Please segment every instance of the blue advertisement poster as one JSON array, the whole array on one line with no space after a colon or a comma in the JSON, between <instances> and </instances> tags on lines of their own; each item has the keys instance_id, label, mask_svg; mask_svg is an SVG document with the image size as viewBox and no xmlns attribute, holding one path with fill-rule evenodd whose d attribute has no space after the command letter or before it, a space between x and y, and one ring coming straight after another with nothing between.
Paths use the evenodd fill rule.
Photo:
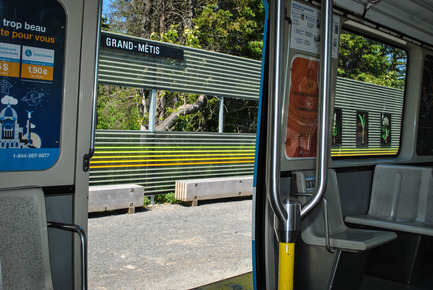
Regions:
<instances>
[{"instance_id":1,"label":"blue advertisement poster","mask_svg":"<svg viewBox=\"0 0 433 290\"><path fill-rule=\"evenodd\" d=\"M56 0L0 0L0 167L0 171L13 171L44 170L50 168L57 162L60 152L61 117L63 93L63 73L66 15L63 6Z\"/></svg>"}]
</instances>

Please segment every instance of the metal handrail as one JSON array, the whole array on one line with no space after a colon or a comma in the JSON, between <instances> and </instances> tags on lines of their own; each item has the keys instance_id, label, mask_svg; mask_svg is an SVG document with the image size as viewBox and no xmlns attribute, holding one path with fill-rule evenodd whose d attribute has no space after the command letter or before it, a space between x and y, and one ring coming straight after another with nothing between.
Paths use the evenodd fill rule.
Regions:
<instances>
[{"instance_id":1,"label":"metal handrail","mask_svg":"<svg viewBox=\"0 0 433 290\"><path fill-rule=\"evenodd\" d=\"M274 65L274 68L270 70L270 98L268 112L269 116L270 130L268 138L270 147L268 151L270 163L267 172L268 190L267 192L271 207L278 220L283 223L287 222L288 215L279 195L280 191L280 160L281 148L279 134L280 129L282 125L281 120L281 114L280 97L282 94L282 88L279 81L283 75L283 49L284 5L283 1L280 0L272 2L271 11L271 31L275 31L275 35L270 35L270 48L269 63ZM301 219L309 213L318 205L324 195L326 188L328 161L328 153L329 149L328 142L329 122L328 118L330 109L330 89L332 41L332 14L333 0L325 0L322 11L323 42L321 52L322 63L320 69L322 98L320 100L321 113L318 120L318 133L319 144L317 152L316 165L316 187L315 192L310 199L301 209Z\"/></svg>"},{"instance_id":2,"label":"metal handrail","mask_svg":"<svg viewBox=\"0 0 433 290\"><path fill-rule=\"evenodd\" d=\"M331 247L330 242L329 223L328 214L328 210L327 201L325 197L323 197L323 215L324 221L325 231L326 247L328 252L332 254L335 253L336 250L335 249Z\"/></svg>"},{"instance_id":3,"label":"metal handrail","mask_svg":"<svg viewBox=\"0 0 433 290\"><path fill-rule=\"evenodd\" d=\"M329 127L330 97L331 85L331 77L332 73L331 68L332 40L332 20L333 0L325 0L327 1L322 1L321 24L323 28L323 34L321 54L321 59L322 61L320 69L321 84L320 89L322 93L322 98L318 101L322 103L318 106L321 108L318 121L318 138L319 145L317 149L316 168L316 185L315 192L305 205L301 209L301 218L303 218L315 208L320 202L325 194L327 177L329 142L328 143Z\"/></svg>"},{"instance_id":4,"label":"metal handrail","mask_svg":"<svg viewBox=\"0 0 433 290\"><path fill-rule=\"evenodd\" d=\"M83 290L87 290L87 240L86 235L84 229L80 226L73 224L67 224L55 222L47 222L47 226L50 228L54 228L67 231L74 232L78 234L80 238L81 252L81 258L82 262L81 267L82 272L81 275L81 285Z\"/></svg>"},{"instance_id":5,"label":"metal handrail","mask_svg":"<svg viewBox=\"0 0 433 290\"><path fill-rule=\"evenodd\" d=\"M281 148L279 135L282 123L281 120L281 109L280 100L283 93L283 89L279 81L284 76L284 59L283 55L284 47L283 39L285 15L284 12L284 1L279 0L275 1L271 1L270 10L270 30L276 33L270 36L269 63L275 67L269 70L270 74L269 78L270 84L268 111L269 128L271 128L268 133L269 147L267 159L270 161L268 165L268 170L266 170L267 190L268 198L272 209L275 215L281 223L286 223L288 218L288 214L279 195L280 191L280 168Z\"/></svg>"}]
</instances>

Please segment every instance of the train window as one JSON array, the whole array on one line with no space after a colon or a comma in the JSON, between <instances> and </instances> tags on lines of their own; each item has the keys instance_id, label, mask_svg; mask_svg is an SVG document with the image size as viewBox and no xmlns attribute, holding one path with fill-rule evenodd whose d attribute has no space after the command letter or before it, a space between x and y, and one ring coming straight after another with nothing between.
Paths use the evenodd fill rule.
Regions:
<instances>
[{"instance_id":1,"label":"train window","mask_svg":"<svg viewBox=\"0 0 433 290\"><path fill-rule=\"evenodd\" d=\"M423 82L422 84L421 99L419 115L417 145L417 155L433 155L433 137L431 133L433 126L433 60L433 56L427 55L424 63Z\"/></svg>"},{"instance_id":2,"label":"train window","mask_svg":"<svg viewBox=\"0 0 433 290\"><path fill-rule=\"evenodd\" d=\"M400 141L407 59L406 51L391 45L387 44L347 31L343 30L340 36L340 43L334 113L332 125L332 157L339 157L385 155L394 155L398 153Z\"/></svg>"}]
</instances>

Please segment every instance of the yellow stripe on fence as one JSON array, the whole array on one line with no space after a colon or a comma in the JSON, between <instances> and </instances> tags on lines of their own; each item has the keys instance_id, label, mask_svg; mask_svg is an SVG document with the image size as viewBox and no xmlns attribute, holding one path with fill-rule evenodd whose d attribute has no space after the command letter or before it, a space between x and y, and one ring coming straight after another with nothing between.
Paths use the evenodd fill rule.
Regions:
<instances>
[{"instance_id":1,"label":"yellow stripe on fence","mask_svg":"<svg viewBox=\"0 0 433 290\"><path fill-rule=\"evenodd\" d=\"M114 150L106 151L99 151L100 148L97 148L96 152L99 154L109 154L130 153L180 153L178 152L187 153L194 153L223 152L221 153L228 152L255 152L255 150L253 146L252 149L232 149L222 150L215 148L216 149L200 150L132 150L118 151Z\"/></svg>"},{"instance_id":2,"label":"yellow stripe on fence","mask_svg":"<svg viewBox=\"0 0 433 290\"><path fill-rule=\"evenodd\" d=\"M197 165L218 164L223 164L244 163L253 163L255 159L251 159L249 160L241 160L227 161L205 162L189 162L163 163L159 163L131 164L125 164L97 165L90 165L91 170L92 169L101 168L110 168L131 167L147 167L166 166L170 166L191 165Z\"/></svg>"},{"instance_id":3,"label":"yellow stripe on fence","mask_svg":"<svg viewBox=\"0 0 433 290\"><path fill-rule=\"evenodd\" d=\"M100 161L91 161L91 164L102 163L127 163L146 162L152 162L183 161L191 161L212 160L241 160L243 159L254 160L254 157L234 157L230 158L186 158L166 159L142 159L124 160L120 160Z\"/></svg>"},{"instance_id":4,"label":"yellow stripe on fence","mask_svg":"<svg viewBox=\"0 0 433 290\"><path fill-rule=\"evenodd\" d=\"M123 158L123 159L128 158L137 158L139 157L144 158L148 157L149 158L154 158L159 157L157 158L166 157L182 157L186 155L184 154L165 154L163 155L121 155L95 156L91 158L94 159L105 159L114 158L118 159ZM237 153L233 154L229 153L227 154L187 154L187 156L254 156L254 153ZM102 152L98 152L99 155ZM123 152L126 153L131 153L129 152Z\"/></svg>"},{"instance_id":5,"label":"yellow stripe on fence","mask_svg":"<svg viewBox=\"0 0 433 290\"><path fill-rule=\"evenodd\" d=\"M345 157L356 156L383 155L396 155L398 152L398 148L352 148L348 149L331 149L331 153L332 157Z\"/></svg>"}]
</instances>

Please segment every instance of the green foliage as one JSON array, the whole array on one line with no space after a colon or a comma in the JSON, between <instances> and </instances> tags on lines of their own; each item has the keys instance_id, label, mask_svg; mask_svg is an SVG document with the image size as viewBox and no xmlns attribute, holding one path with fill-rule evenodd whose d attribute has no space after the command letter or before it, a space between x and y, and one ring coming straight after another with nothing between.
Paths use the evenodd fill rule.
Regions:
<instances>
[{"instance_id":1,"label":"green foliage","mask_svg":"<svg viewBox=\"0 0 433 290\"><path fill-rule=\"evenodd\" d=\"M161 204L165 203L176 204L181 202L175 198L175 194L176 193L172 192L167 194L156 195L154 201L156 202L154 203Z\"/></svg>"},{"instance_id":2,"label":"green foliage","mask_svg":"<svg viewBox=\"0 0 433 290\"><path fill-rule=\"evenodd\" d=\"M142 0L112 0L109 6L107 15L109 19L110 30L114 32L119 32L134 36L163 41L163 37L168 37L167 42L196 47L188 43L187 36L189 32L186 31L193 29L192 20L194 8L201 3L193 0L185 1L161 0L162 1Z\"/></svg>"},{"instance_id":3,"label":"green foliage","mask_svg":"<svg viewBox=\"0 0 433 290\"><path fill-rule=\"evenodd\" d=\"M154 203L157 204L163 204L167 203L172 204L178 204L182 202L178 200L175 197L175 193L173 192L170 193L157 195L154 196ZM144 202L143 206L146 207L151 205L151 200L148 196L144 196Z\"/></svg>"},{"instance_id":4,"label":"green foliage","mask_svg":"<svg viewBox=\"0 0 433 290\"><path fill-rule=\"evenodd\" d=\"M137 117L137 98L139 98L136 89L126 88L122 88L113 86L99 85L98 92L97 112L98 118L97 129L126 130L139 130L140 126Z\"/></svg>"},{"instance_id":5,"label":"green foliage","mask_svg":"<svg viewBox=\"0 0 433 290\"><path fill-rule=\"evenodd\" d=\"M214 0L196 11L197 14L194 21L198 31L198 38L203 48L219 52L256 59L261 59L264 21L264 8L261 0L236 0L216 1Z\"/></svg>"},{"instance_id":6,"label":"green foliage","mask_svg":"<svg viewBox=\"0 0 433 290\"><path fill-rule=\"evenodd\" d=\"M258 108L258 102L253 100L233 99L227 99L227 97L224 101L226 110L224 116L224 132L235 133L255 133L257 128Z\"/></svg>"},{"instance_id":7,"label":"green foliage","mask_svg":"<svg viewBox=\"0 0 433 290\"><path fill-rule=\"evenodd\" d=\"M107 16L106 18L103 14L101 17L101 30L109 31L108 30L110 29L110 25L109 27Z\"/></svg>"},{"instance_id":8,"label":"green foliage","mask_svg":"<svg viewBox=\"0 0 433 290\"><path fill-rule=\"evenodd\" d=\"M405 84L406 65L407 59L405 51L389 45L354 34L349 32L343 31L340 37L340 41L338 75L342 77L353 79L361 81L390 87L403 88Z\"/></svg>"},{"instance_id":9,"label":"green foliage","mask_svg":"<svg viewBox=\"0 0 433 290\"><path fill-rule=\"evenodd\" d=\"M144 197L144 201L143 205L144 207L149 206L151 205L151 201L149 197L145 196Z\"/></svg>"},{"instance_id":10,"label":"green foliage","mask_svg":"<svg viewBox=\"0 0 433 290\"><path fill-rule=\"evenodd\" d=\"M405 83L404 79L397 79L397 75L395 71L388 71L383 75L379 77L376 77L370 74L366 73L361 73L353 78L356 80L358 80L363 82L375 84L383 86L398 88L403 89L405 84Z\"/></svg>"},{"instance_id":11,"label":"green foliage","mask_svg":"<svg viewBox=\"0 0 433 290\"><path fill-rule=\"evenodd\" d=\"M168 43L182 45L189 47L197 48L201 48L201 46L198 37L198 32L197 27L192 28L194 29L187 28L184 30L182 39L179 35L179 25L172 25L168 31L159 34L155 32L152 32L149 38L152 40L165 42Z\"/></svg>"},{"instance_id":12,"label":"green foliage","mask_svg":"<svg viewBox=\"0 0 433 290\"><path fill-rule=\"evenodd\" d=\"M197 27L194 27L194 29L186 28L184 32L185 44L185 46L201 49L202 47L199 40L198 35L199 32L198 31Z\"/></svg>"}]
</instances>

